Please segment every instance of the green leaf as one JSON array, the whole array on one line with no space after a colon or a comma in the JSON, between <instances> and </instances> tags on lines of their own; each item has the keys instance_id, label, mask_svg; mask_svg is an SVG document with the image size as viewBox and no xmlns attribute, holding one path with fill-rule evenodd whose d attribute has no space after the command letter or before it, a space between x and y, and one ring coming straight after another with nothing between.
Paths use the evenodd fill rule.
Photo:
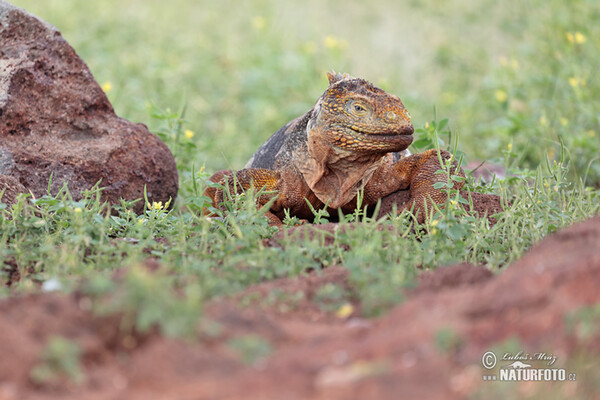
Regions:
<instances>
[{"instance_id":1,"label":"green leaf","mask_svg":"<svg viewBox=\"0 0 600 400\"><path fill-rule=\"evenodd\" d=\"M433 147L433 143L429 138L426 137L419 139L411 144L418 149L426 148L430 148Z\"/></svg>"},{"instance_id":2,"label":"green leaf","mask_svg":"<svg viewBox=\"0 0 600 400\"><path fill-rule=\"evenodd\" d=\"M446 127L447 127L448 123L448 118L445 118L438 122L438 127L437 127L440 132Z\"/></svg>"}]
</instances>

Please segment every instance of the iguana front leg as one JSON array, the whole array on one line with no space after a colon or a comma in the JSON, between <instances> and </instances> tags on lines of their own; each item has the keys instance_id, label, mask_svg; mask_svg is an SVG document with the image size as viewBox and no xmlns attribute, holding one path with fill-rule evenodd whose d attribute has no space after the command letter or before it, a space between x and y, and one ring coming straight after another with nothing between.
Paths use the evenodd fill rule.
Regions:
<instances>
[{"instance_id":1,"label":"iguana front leg","mask_svg":"<svg viewBox=\"0 0 600 400\"><path fill-rule=\"evenodd\" d=\"M264 189L265 193L261 193L258 199L259 206L263 206L271 200L276 195L279 190L280 175L277 171L266 169L252 168L250 169L244 169L236 172L229 170L223 170L219 171L209 178L210 182L220 183L223 187L210 187L205 190L204 194L211 198L213 207L223 209L224 195L224 187L228 187L230 194L241 193L253 187L257 191ZM267 211L265 214L271 225L281 225L283 221L271 211Z\"/></svg>"},{"instance_id":2,"label":"iguana front leg","mask_svg":"<svg viewBox=\"0 0 600 400\"><path fill-rule=\"evenodd\" d=\"M381 198L399 190L410 189L411 199L404 207L411 209L414 205L414 213L421 224L425 219L425 207L429 213L433 207L432 203L441 204L447 200L447 193L441 189L434 188L434 184L438 182L447 182L447 174L436 174L435 172L441 169L437 151L433 149L424 152L411 155L401 159L395 163L385 164L378 168L365 187L364 196L366 204L374 204ZM464 172L458 168L457 162L454 160L451 174L464 177ZM446 161L452 157L451 153L442 150L440 153L442 160ZM465 182L454 182L454 189L461 189Z\"/></svg>"}]
</instances>

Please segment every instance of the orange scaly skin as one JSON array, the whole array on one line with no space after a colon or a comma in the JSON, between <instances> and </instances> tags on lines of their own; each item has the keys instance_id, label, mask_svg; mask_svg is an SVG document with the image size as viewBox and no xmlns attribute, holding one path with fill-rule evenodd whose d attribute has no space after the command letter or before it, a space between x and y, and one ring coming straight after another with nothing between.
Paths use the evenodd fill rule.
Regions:
<instances>
[{"instance_id":1,"label":"orange scaly skin","mask_svg":"<svg viewBox=\"0 0 600 400\"><path fill-rule=\"evenodd\" d=\"M286 208L291 215L303 219L312 219L313 215L306 200L316 209L326 206L333 211L340 207L343 212L352 212L356 206L356 196L359 190L364 189L363 204L371 205L395 191L410 189L411 200L406 207L413 207L420 222L425 219L424 207L431 201L440 204L446 200L446 193L432 186L437 182L446 182L446 174L435 174L441 167L436 149L409 156L405 151L412 141L413 127L408 113L398 97L387 93L364 80L330 72L328 88L310 111L285 125L263 144L243 169L235 173L237 183L236 190L240 192L253 186L256 190L263 188L268 192L258 200L261 205L266 204L273 196L277 196L267 215L271 224L280 225ZM226 184L233 190L233 172L225 170L212 175L211 181ZM213 206L217 207L223 202L223 189L210 188L205 192L213 201ZM441 155L444 160L451 158L451 153L442 150ZM464 173L454 165L453 173L464 177ZM462 188L462 182L454 182L455 189Z\"/></svg>"}]
</instances>

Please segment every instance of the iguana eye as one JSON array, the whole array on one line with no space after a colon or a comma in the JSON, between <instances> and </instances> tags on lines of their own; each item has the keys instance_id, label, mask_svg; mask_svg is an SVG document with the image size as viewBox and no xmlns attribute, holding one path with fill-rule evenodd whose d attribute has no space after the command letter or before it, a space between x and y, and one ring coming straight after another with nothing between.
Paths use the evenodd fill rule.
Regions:
<instances>
[{"instance_id":1,"label":"iguana eye","mask_svg":"<svg viewBox=\"0 0 600 400\"><path fill-rule=\"evenodd\" d=\"M362 103L363 102L354 101L350 101L348 105L348 111L352 114L358 116L363 116L367 114L368 112L368 106Z\"/></svg>"}]
</instances>

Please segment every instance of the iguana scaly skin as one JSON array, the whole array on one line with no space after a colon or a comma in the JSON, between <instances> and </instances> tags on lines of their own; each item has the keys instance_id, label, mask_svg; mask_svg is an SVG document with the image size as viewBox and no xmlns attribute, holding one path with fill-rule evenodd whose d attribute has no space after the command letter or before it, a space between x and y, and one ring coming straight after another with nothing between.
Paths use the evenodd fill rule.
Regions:
<instances>
[{"instance_id":1,"label":"iguana scaly skin","mask_svg":"<svg viewBox=\"0 0 600 400\"><path fill-rule=\"evenodd\" d=\"M209 180L223 183L240 192L253 186L257 190L263 187L268 194L260 196L259 203L265 205L274 195L278 196L266 214L272 224L281 224L286 208L292 216L311 220L313 216L307 201L317 210L327 205L332 211L340 208L344 213L355 210L359 190L364 189L363 205L371 205L387 195L402 189L410 189L411 200L406 207L413 207L421 222L426 214L422 211L427 202L444 203L447 194L432 186L437 182L446 182L446 174L434 174L440 167L437 149L408 156L406 150L413 140L413 127L408 113L398 97L385 92L365 80L332 72L328 74L329 86L311 110L282 127L262 145L242 170L235 172L235 184L232 171L222 170L213 175ZM213 199L213 206L219 207L223 200L223 189L209 188L205 193ZM446 160L452 157L450 153L441 150L441 158ZM454 174L465 175L454 163ZM455 182L455 188L459 190L463 182Z\"/></svg>"}]
</instances>

